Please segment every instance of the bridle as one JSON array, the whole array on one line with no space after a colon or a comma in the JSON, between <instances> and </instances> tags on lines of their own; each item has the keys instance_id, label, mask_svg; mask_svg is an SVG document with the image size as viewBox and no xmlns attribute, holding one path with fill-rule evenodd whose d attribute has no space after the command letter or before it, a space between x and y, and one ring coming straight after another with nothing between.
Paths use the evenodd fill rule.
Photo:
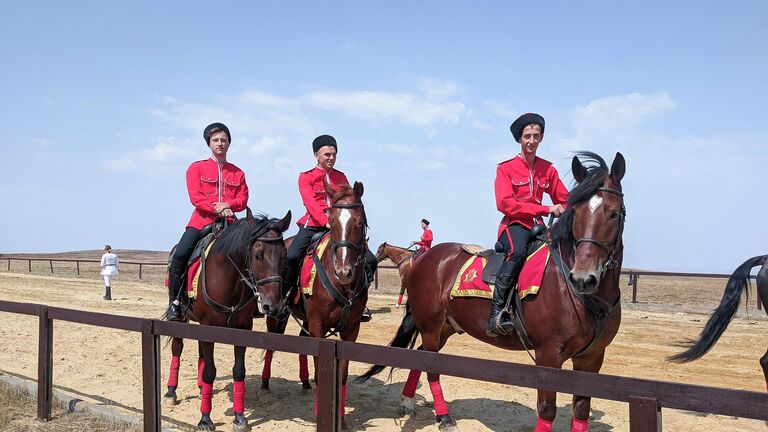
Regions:
<instances>
[{"instance_id":1,"label":"bridle","mask_svg":"<svg viewBox=\"0 0 768 432\"><path fill-rule=\"evenodd\" d=\"M618 264L614 257L618 241L622 234L626 213L626 209L623 202L624 193L618 189L607 187L599 187L596 191L610 193L618 196L622 199L619 217L619 227L616 237L609 246L605 242L591 238L582 238L575 240L573 247L575 251L579 244L584 243L594 244L605 251L607 255L607 259L598 271L601 274L608 270L616 268Z\"/></svg>"},{"instance_id":2,"label":"bridle","mask_svg":"<svg viewBox=\"0 0 768 432\"><path fill-rule=\"evenodd\" d=\"M356 243L345 240L340 240L330 243L334 267L336 264L336 252L338 248L345 247L353 249L358 253L358 258L354 265L356 266L362 264L365 260L366 250L365 241L367 233L367 222L365 217L364 208L363 211L363 233L360 242ZM332 204L330 208L341 209L363 208L362 202L350 204Z\"/></svg>"}]
</instances>

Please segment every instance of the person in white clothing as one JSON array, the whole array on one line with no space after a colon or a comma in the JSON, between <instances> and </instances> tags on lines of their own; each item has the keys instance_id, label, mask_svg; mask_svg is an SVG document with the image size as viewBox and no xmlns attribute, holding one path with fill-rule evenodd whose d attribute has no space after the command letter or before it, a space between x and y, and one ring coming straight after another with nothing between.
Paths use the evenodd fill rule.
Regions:
<instances>
[{"instance_id":1,"label":"person in white clothing","mask_svg":"<svg viewBox=\"0 0 768 432\"><path fill-rule=\"evenodd\" d=\"M104 249L105 251L101 259L101 270L100 274L104 277L105 289L105 294L103 298L105 300L112 300L111 295L111 281L119 272L119 263L118 256L114 253L113 253L110 245L105 245Z\"/></svg>"}]
</instances>

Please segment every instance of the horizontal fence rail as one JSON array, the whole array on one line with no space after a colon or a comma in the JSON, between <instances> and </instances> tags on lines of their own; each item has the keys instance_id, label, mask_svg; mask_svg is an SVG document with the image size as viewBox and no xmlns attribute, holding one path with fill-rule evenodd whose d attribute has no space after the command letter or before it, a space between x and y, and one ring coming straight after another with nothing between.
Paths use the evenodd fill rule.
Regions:
<instances>
[{"instance_id":1,"label":"horizontal fence rail","mask_svg":"<svg viewBox=\"0 0 768 432\"><path fill-rule=\"evenodd\" d=\"M160 384L160 335L317 356L318 360L318 405L317 430L323 432L340 431L340 361L345 360L420 370L463 378L582 395L628 403L631 432L661 431L661 408L668 408L762 420L768 420L768 394L762 393L564 370L474 358L358 343L171 322L74 310L43 305L0 301L0 311L37 316L40 324L38 362L38 419L51 419L53 364L53 320L60 320L110 328L140 332L142 336L142 359L144 431L159 431L161 427Z\"/></svg>"},{"instance_id":2,"label":"horizontal fence rail","mask_svg":"<svg viewBox=\"0 0 768 432\"><path fill-rule=\"evenodd\" d=\"M91 263L100 264L101 260L91 259L54 258L46 257L34 257L14 256L2 255L0 259L5 259L8 261L7 266L7 270L10 271L12 261L27 261L28 265L28 272L32 272L32 262L37 261L48 262L52 275L54 272L53 262L74 262L76 266L77 275L81 275L80 267L80 263ZM138 265L138 278L142 280L143 266L167 266L167 262L135 261L126 261L120 260L119 265Z\"/></svg>"}]
</instances>

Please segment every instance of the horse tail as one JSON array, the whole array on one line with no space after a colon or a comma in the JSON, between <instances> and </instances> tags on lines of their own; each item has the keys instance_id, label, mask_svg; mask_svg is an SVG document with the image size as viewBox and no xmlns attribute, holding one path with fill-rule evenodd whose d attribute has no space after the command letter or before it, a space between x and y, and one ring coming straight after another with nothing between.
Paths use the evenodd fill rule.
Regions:
<instances>
[{"instance_id":1,"label":"horse tail","mask_svg":"<svg viewBox=\"0 0 768 432\"><path fill-rule=\"evenodd\" d=\"M419 331L413 319L412 312L409 304L407 302L405 309L405 314L396 334L388 346L393 347L412 349L414 347ZM386 366L378 365L374 365L365 373L354 380L357 382L365 382L372 377L376 375L386 368Z\"/></svg>"},{"instance_id":2,"label":"horse tail","mask_svg":"<svg viewBox=\"0 0 768 432\"><path fill-rule=\"evenodd\" d=\"M750 258L736 269L729 279L719 306L713 312L697 340L684 342L681 346L689 348L685 351L667 358L671 361L681 363L692 361L698 359L708 352L718 340L729 324L738 309L743 291L747 291L747 299L750 282L750 273L752 268L763 262L768 255Z\"/></svg>"}]
</instances>

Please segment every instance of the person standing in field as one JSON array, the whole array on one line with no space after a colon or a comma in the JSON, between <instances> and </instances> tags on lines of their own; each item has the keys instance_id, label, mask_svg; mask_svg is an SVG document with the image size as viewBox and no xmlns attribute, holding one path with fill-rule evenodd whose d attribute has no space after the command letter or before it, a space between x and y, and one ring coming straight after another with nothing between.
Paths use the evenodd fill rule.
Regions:
<instances>
[{"instance_id":1,"label":"person standing in field","mask_svg":"<svg viewBox=\"0 0 768 432\"><path fill-rule=\"evenodd\" d=\"M114 277L119 274L119 263L118 256L113 252L111 247L108 243L104 248L105 253L102 255L100 264L101 268L100 274L103 276L105 285L105 294L102 299L109 301L112 300L111 293L111 282Z\"/></svg>"}]
</instances>

